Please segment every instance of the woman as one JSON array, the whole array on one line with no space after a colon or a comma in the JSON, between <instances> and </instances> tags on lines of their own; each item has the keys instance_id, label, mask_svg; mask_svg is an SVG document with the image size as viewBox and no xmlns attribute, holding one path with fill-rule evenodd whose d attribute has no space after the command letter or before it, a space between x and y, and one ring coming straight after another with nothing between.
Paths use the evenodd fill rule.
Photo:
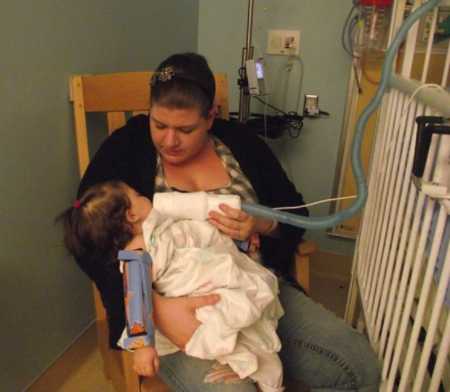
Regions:
<instances>
[{"instance_id":1,"label":"woman","mask_svg":"<svg viewBox=\"0 0 450 392\"><path fill-rule=\"evenodd\" d=\"M80 185L79 196L91 185L107 180L116 179L124 181L140 193L152 199L154 191L202 191L239 194L245 202L255 202L272 207L303 204L302 197L286 176L279 163L265 143L244 126L216 119L214 78L205 59L197 54L178 54L170 57L160 64L152 79L150 116L138 116L130 119L126 125L112 134L103 144L91 162ZM299 379L311 386L313 391L377 391L379 374L376 359L365 338L310 299L300 290L288 281L295 250L303 234L304 230L252 216L223 205L223 214L211 213L209 219L218 229L232 238L260 243L260 255L265 265L274 269L280 276L280 299L286 314L280 321L278 331L283 347L280 354L287 378ZM216 303L220 299L213 295L195 298L162 298L155 292L153 297L156 326L174 343L182 349L200 323L194 318L195 308ZM254 384L205 384L202 380L212 365L208 362L189 357L180 352L161 358L160 376L176 391L256 391ZM115 264L110 262L91 263L89 258L99 256L86 256L78 259L80 266L95 282L101 293L108 316L111 346L115 347L124 325L124 318L121 276Z\"/></svg>"}]
</instances>

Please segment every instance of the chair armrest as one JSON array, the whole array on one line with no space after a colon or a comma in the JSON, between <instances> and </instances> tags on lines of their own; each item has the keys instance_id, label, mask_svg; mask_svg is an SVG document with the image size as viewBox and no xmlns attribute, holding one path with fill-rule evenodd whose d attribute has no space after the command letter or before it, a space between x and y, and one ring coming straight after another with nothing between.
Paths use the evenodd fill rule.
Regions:
<instances>
[{"instance_id":1,"label":"chair armrest","mask_svg":"<svg viewBox=\"0 0 450 392\"><path fill-rule=\"evenodd\" d=\"M294 272L294 276L296 280L308 294L310 291L310 256L317 251L317 246L315 242L311 241L303 241L299 243L295 256Z\"/></svg>"},{"instance_id":2,"label":"chair armrest","mask_svg":"<svg viewBox=\"0 0 450 392\"><path fill-rule=\"evenodd\" d=\"M305 240L300 242L297 248L297 254L301 256L307 256L311 255L317 251L317 244L314 242L309 240Z\"/></svg>"}]
</instances>

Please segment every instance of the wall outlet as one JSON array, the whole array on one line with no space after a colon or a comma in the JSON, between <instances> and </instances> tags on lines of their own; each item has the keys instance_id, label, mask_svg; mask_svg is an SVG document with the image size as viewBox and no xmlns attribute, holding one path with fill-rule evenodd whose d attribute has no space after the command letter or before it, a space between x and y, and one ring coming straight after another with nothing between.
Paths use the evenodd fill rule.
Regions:
<instances>
[{"instance_id":1,"label":"wall outlet","mask_svg":"<svg viewBox=\"0 0 450 392\"><path fill-rule=\"evenodd\" d=\"M267 54L280 55L299 55L300 31L298 30L268 30L267 50Z\"/></svg>"}]
</instances>

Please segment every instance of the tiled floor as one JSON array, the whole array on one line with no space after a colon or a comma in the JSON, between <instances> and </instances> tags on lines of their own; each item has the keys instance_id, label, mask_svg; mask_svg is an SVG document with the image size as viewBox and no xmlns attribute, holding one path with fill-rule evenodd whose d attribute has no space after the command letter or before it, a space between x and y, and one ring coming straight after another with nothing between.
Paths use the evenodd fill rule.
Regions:
<instances>
[{"instance_id":1,"label":"tiled floor","mask_svg":"<svg viewBox=\"0 0 450 392\"><path fill-rule=\"evenodd\" d=\"M104 376L102 358L100 352L97 348L97 339L95 326L91 326L76 344L69 349L41 378L28 389L29 392L117 392L110 381ZM318 252L314 257L311 263L311 296L326 307L341 317L344 315L347 291L348 289L351 258L339 256Z\"/></svg>"}]
</instances>

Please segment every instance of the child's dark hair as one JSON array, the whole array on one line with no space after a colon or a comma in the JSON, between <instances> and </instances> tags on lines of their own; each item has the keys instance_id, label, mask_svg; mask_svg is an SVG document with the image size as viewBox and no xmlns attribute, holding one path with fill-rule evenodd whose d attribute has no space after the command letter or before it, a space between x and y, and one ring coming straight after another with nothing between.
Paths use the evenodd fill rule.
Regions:
<instances>
[{"instance_id":1,"label":"child's dark hair","mask_svg":"<svg viewBox=\"0 0 450 392\"><path fill-rule=\"evenodd\" d=\"M185 109L194 107L198 107L203 117L206 118L214 104L215 90L215 82L213 74L205 58L199 54L193 53L182 53L173 55L169 57L160 64L154 74L151 81L151 94L150 98L151 104L156 103L167 108Z\"/></svg>"},{"instance_id":2,"label":"child's dark hair","mask_svg":"<svg viewBox=\"0 0 450 392\"><path fill-rule=\"evenodd\" d=\"M75 258L79 259L87 255L100 255L114 261L119 250L124 248L133 236L132 226L127 221L126 212L131 206L126 190L126 184L119 181L107 181L93 186L84 192L81 198L59 216L56 221L61 221L63 225L65 246Z\"/></svg>"}]
</instances>

